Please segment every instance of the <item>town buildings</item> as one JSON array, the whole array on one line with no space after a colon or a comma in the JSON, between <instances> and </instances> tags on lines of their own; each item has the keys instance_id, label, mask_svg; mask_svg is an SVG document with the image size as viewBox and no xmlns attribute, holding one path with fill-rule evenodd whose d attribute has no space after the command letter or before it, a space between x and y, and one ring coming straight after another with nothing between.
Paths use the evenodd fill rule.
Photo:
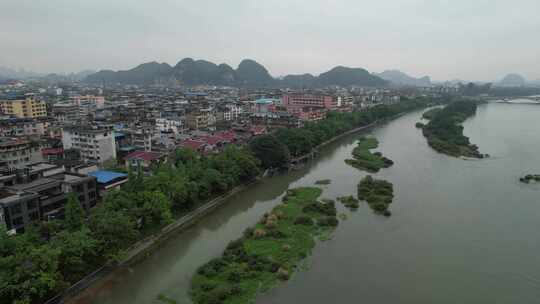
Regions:
<instances>
[{"instance_id":1,"label":"town buildings","mask_svg":"<svg viewBox=\"0 0 540 304\"><path fill-rule=\"evenodd\" d=\"M47 112L46 105L45 101L41 100L37 98L33 95L28 95L24 96L20 96L0 97L0 108L3 114L12 115L18 118L30 118L43 117L47 116Z\"/></svg>"},{"instance_id":2,"label":"town buildings","mask_svg":"<svg viewBox=\"0 0 540 304\"><path fill-rule=\"evenodd\" d=\"M0 225L4 225L7 230L16 233L24 232L26 226L35 221L44 221L62 217L68 194L73 193L78 199L83 209L87 211L97 204L97 198L96 177L68 172L57 166L45 163L37 163L30 166L3 174L0 178L1 183L0 194Z\"/></svg>"}]
</instances>

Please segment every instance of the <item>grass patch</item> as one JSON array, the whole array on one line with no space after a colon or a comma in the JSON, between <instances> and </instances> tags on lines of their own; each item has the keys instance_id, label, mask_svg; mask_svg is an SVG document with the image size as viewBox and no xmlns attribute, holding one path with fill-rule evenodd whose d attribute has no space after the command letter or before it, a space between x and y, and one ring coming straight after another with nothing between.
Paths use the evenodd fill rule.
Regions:
<instances>
[{"instance_id":1,"label":"grass patch","mask_svg":"<svg viewBox=\"0 0 540 304\"><path fill-rule=\"evenodd\" d=\"M211 261L200 267L192 279L190 295L194 303L200 304L229 303L253 303L258 293L266 291L282 281L288 280L295 270L299 269L302 261L310 254L316 243L316 239L327 239L337 223L335 204L331 201L325 203L316 200L323 190L313 187L290 189L284 198L283 203L274 208L270 213L264 215L257 225L246 230L243 237L230 243L227 247L222 256Z\"/></svg>"},{"instance_id":2,"label":"grass patch","mask_svg":"<svg viewBox=\"0 0 540 304\"><path fill-rule=\"evenodd\" d=\"M393 184L385 180L381 180L375 179L372 176L368 175L359 182L358 187L358 198L361 200L365 200L374 212L385 216L389 216L392 214L388 209L389 205L392 203L394 195L393 192Z\"/></svg>"},{"instance_id":3,"label":"grass patch","mask_svg":"<svg viewBox=\"0 0 540 304\"><path fill-rule=\"evenodd\" d=\"M393 165L393 161L385 157L379 152L371 153L370 149L374 149L378 147L378 140L373 137L361 137L358 142L356 147L352 150L353 159L346 159L345 162L353 167L375 173L379 171L382 168L387 168Z\"/></svg>"}]
</instances>

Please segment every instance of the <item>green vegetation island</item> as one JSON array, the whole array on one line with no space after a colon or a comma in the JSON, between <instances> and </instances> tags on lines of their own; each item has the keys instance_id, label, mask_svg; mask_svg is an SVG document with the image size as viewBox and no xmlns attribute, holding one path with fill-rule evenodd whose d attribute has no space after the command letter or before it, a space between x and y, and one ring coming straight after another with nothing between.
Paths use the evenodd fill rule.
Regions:
<instances>
[{"instance_id":1,"label":"green vegetation island","mask_svg":"<svg viewBox=\"0 0 540 304\"><path fill-rule=\"evenodd\" d=\"M382 168L387 168L393 165L393 161L385 157L379 152L371 153L370 149L374 149L378 147L378 140L373 137L361 137L358 141L357 147L352 150L353 159L346 159L345 162L350 165L356 168L368 171L374 173L378 172Z\"/></svg>"},{"instance_id":2,"label":"green vegetation island","mask_svg":"<svg viewBox=\"0 0 540 304\"><path fill-rule=\"evenodd\" d=\"M523 177L519 178L520 182L525 183L536 182L540 182L540 174L528 174Z\"/></svg>"},{"instance_id":3,"label":"green vegetation island","mask_svg":"<svg viewBox=\"0 0 540 304\"><path fill-rule=\"evenodd\" d=\"M359 200L355 198L351 195L347 196L342 196L337 198L338 201L342 203L345 207L352 211L357 210L359 207Z\"/></svg>"},{"instance_id":4,"label":"green vegetation island","mask_svg":"<svg viewBox=\"0 0 540 304\"><path fill-rule=\"evenodd\" d=\"M429 119L429 123L425 125L415 125L419 128L422 128L423 135L425 136L430 147L440 153L446 154L451 156L458 157L483 158L489 156L486 154L481 154L476 145L470 143L469 138L463 135L463 127L461 123L476 113L477 106L477 102L468 100L462 100L451 103L442 109L433 109L424 113L423 117Z\"/></svg>"},{"instance_id":5,"label":"green vegetation island","mask_svg":"<svg viewBox=\"0 0 540 304\"><path fill-rule=\"evenodd\" d=\"M392 202L394 196L393 191L393 184L385 180L374 179L371 175L368 175L362 179L358 185L358 198L367 202L371 209L377 213L386 216L390 216L391 212L387 209Z\"/></svg>"},{"instance_id":6,"label":"green vegetation island","mask_svg":"<svg viewBox=\"0 0 540 304\"><path fill-rule=\"evenodd\" d=\"M336 215L336 208L333 202L316 201L323 190L313 187L307 187L288 190L283 202L268 213L263 216L259 223L245 231L243 237L230 243L221 257L212 260L199 268L193 277L190 295L194 303L199 304L235 303L252 303L260 292L264 292L282 281L288 280L292 274L299 266L301 261L307 257L315 246L317 238L324 239L339 224Z\"/></svg>"}]
</instances>

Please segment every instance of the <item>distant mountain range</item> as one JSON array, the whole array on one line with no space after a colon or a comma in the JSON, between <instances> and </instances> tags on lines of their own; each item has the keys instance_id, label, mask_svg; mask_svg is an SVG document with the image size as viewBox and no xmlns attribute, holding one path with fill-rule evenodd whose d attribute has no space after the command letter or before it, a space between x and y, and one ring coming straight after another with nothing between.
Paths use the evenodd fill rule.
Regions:
<instances>
[{"instance_id":1,"label":"distant mountain range","mask_svg":"<svg viewBox=\"0 0 540 304\"><path fill-rule=\"evenodd\" d=\"M24 79L32 77L39 77L44 75L42 74L26 70L24 69L14 69L2 66L0 66L0 76L4 79Z\"/></svg>"},{"instance_id":2,"label":"distant mountain range","mask_svg":"<svg viewBox=\"0 0 540 304\"><path fill-rule=\"evenodd\" d=\"M381 78L390 82L398 86L402 86L425 87L432 85L430 77L426 76L419 78L415 78L410 76L405 73L398 70L387 70L381 73L375 74Z\"/></svg>"},{"instance_id":3,"label":"distant mountain range","mask_svg":"<svg viewBox=\"0 0 540 304\"><path fill-rule=\"evenodd\" d=\"M87 77L87 76L95 73L96 72L91 70L87 70L80 72L76 73L62 74L53 73L47 74L39 73L22 69L13 69L5 67L0 66L0 78L5 80L10 79L18 80L33 79L38 79L47 82L51 82L58 83L56 82L76 81L80 81Z\"/></svg>"},{"instance_id":4,"label":"distant mountain range","mask_svg":"<svg viewBox=\"0 0 540 304\"><path fill-rule=\"evenodd\" d=\"M235 85L249 87L266 87L270 86L301 87L342 86L365 86L370 87L387 85L387 81L375 75L370 74L367 70L360 68L351 68L339 66L317 76L309 74L295 75L288 75L280 79L273 78L264 66L251 59L243 59L236 70L226 64L217 64L203 60L194 60L190 58L184 58L173 67L166 63L151 62L142 64L130 70L121 71L103 70L88 76L85 81L91 83L103 83L145 85L159 83L175 82L187 85L198 85L202 84L215 85Z\"/></svg>"}]
</instances>

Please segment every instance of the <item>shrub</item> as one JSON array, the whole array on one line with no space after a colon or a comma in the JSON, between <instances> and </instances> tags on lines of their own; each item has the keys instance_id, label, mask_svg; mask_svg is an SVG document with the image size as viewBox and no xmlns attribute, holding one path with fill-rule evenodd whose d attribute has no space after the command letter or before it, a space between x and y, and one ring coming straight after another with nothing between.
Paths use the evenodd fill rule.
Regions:
<instances>
[{"instance_id":1,"label":"shrub","mask_svg":"<svg viewBox=\"0 0 540 304\"><path fill-rule=\"evenodd\" d=\"M256 238L262 238L266 236L266 231L263 229L255 229L254 233L253 231L253 236Z\"/></svg>"},{"instance_id":2,"label":"shrub","mask_svg":"<svg viewBox=\"0 0 540 304\"><path fill-rule=\"evenodd\" d=\"M296 218L294 222L295 225L304 225L309 226L313 225L313 221L310 217L302 215Z\"/></svg>"},{"instance_id":3,"label":"shrub","mask_svg":"<svg viewBox=\"0 0 540 304\"><path fill-rule=\"evenodd\" d=\"M325 227L323 226L335 227L337 226L339 222L336 217L331 217L327 216L329 217L324 217L319 219L317 222L317 225Z\"/></svg>"},{"instance_id":4,"label":"shrub","mask_svg":"<svg viewBox=\"0 0 540 304\"><path fill-rule=\"evenodd\" d=\"M287 281L290 277L290 274L288 270L282 267L280 267L277 272L278 278L285 281L286 279Z\"/></svg>"}]
</instances>

